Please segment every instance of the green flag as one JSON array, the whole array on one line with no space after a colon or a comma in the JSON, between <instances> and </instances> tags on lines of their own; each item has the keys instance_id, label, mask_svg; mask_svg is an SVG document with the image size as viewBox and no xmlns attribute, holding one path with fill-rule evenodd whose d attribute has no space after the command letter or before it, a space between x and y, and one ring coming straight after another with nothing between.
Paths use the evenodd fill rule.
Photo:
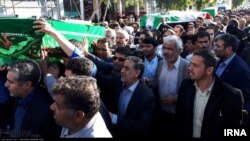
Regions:
<instances>
[{"instance_id":1,"label":"green flag","mask_svg":"<svg viewBox=\"0 0 250 141\"><path fill-rule=\"evenodd\" d=\"M50 36L46 34L40 33L35 33L35 29L32 28L34 19L30 19L8 18L1 18L0 21L0 65L9 64L16 60L27 59L39 59L40 55L41 45L46 48L51 52L55 54L59 54L60 58L61 51L59 46L55 40ZM63 21L49 20L48 22L57 30L62 34L68 39L75 39L81 41L85 36L87 39L89 44L95 39L100 38L105 36L105 29L104 27L88 25L79 21L77 22L67 22Z\"/></svg>"},{"instance_id":2,"label":"green flag","mask_svg":"<svg viewBox=\"0 0 250 141\"><path fill-rule=\"evenodd\" d=\"M141 17L140 26L143 27L141 26L149 27L149 26L155 29L158 29L161 23L161 18L164 18L167 24L168 23L180 23L191 22L195 21L197 17L205 17L207 13L208 12L196 11L170 11L164 14L158 13L144 15Z\"/></svg>"},{"instance_id":3,"label":"green flag","mask_svg":"<svg viewBox=\"0 0 250 141\"><path fill-rule=\"evenodd\" d=\"M40 46L42 41L43 33L35 33L35 31L32 27L33 25L34 19L21 19L13 18L9 19L1 18L0 21L0 65L6 64L10 64L13 61L17 59L26 59L32 57L38 57L36 52L39 52Z\"/></svg>"}]
</instances>

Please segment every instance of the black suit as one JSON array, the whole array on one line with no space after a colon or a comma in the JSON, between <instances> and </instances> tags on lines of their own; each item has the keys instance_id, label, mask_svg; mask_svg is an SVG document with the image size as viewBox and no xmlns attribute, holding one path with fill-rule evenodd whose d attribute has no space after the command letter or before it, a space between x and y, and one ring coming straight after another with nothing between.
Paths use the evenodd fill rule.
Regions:
<instances>
[{"instance_id":1,"label":"black suit","mask_svg":"<svg viewBox=\"0 0 250 141\"><path fill-rule=\"evenodd\" d=\"M244 49L241 54L242 59L250 66L250 47L248 47Z\"/></svg>"},{"instance_id":2,"label":"black suit","mask_svg":"<svg viewBox=\"0 0 250 141\"><path fill-rule=\"evenodd\" d=\"M125 117L122 117L124 118L118 116L118 121L116 125L114 125L114 137L145 137L150 136L149 130L150 130L152 116L155 104L154 96L152 92L144 83L140 81L137 86L131 98L125 113ZM116 99L117 105L119 104L119 100L120 94L116 95Z\"/></svg>"},{"instance_id":3,"label":"black suit","mask_svg":"<svg viewBox=\"0 0 250 141\"><path fill-rule=\"evenodd\" d=\"M18 137L40 137L44 138L55 137L59 137L61 129L55 122L52 111L50 110L50 106L53 102L52 98L50 96L47 92L47 90L41 87L37 87L33 89L35 94L31 102L28 106L28 108L24 117L23 121L21 125L21 131L29 131ZM14 111L13 120L11 121L14 121L15 116L15 112Z\"/></svg>"},{"instance_id":4,"label":"black suit","mask_svg":"<svg viewBox=\"0 0 250 141\"><path fill-rule=\"evenodd\" d=\"M155 100L154 96L152 92L144 83L140 81L137 86L131 98L125 114L125 118L123 119L118 117L118 122L116 125L112 126L112 135L115 137L142 137L149 136L148 132L151 124L151 120L155 104ZM121 75L113 72L109 75L105 75L100 73L97 73L97 78L99 86L101 90L101 97L108 110L113 113L117 114L118 112L118 108L120 95L123 89L123 84L121 80Z\"/></svg>"},{"instance_id":5,"label":"black suit","mask_svg":"<svg viewBox=\"0 0 250 141\"><path fill-rule=\"evenodd\" d=\"M229 85L223 82L216 77L211 93L205 108L204 115L201 128L201 137L210 138L223 136L223 129L230 128L228 127L234 128L239 126L242 118L242 104L241 93ZM194 100L195 98L196 89L194 85L194 81L190 79L185 79L182 83L180 89L177 102L176 111L177 120L178 126L178 132L180 135L180 137L192 137L193 133Z\"/></svg>"},{"instance_id":6,"label":"black suit","mask_svg":"<svg viewBox=\"0 0 250 141\"><path fill-rule=\"evenodd\" d=\"M117 109L116 99L115 99L114 95L117 94L121 93L122 89L122 85L121 76L119 73L115 72L111 72L110 74L106 74L99 72L97 74L97 83L99 87L101 92L100 91L100 96L103 102L107 108L109 112L115 112Z\"/></svg>"},{"instance_id":7,"label":"black suit","mask_svg":"<svg viewBox=\"0 0 250 141\"><path fill-rule=\"evenodd\" d=\"M244 100L244 109L246 109L250 114L250 70L248 65L237 55L235 55L235 56L228 65L225 69L220 77L221 80L231 85L232 86L241 90L243 94ZM218 67L220 63L221 62L219 62Z\"/></svg>"}]
</instances>

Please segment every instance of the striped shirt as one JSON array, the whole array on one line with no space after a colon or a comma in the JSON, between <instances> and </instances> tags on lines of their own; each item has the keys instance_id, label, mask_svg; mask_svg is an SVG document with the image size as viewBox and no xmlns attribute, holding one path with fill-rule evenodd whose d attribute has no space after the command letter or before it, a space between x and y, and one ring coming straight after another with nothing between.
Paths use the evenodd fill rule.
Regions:
<instances>
[{"instance_id":1,"label":"striped shirt","mask_svg":"<svg viewBox=\"0 0 250 141\"><path fill-rule=\"evenodd\" d=\"M163 65L162 71L160 72L159 83L158 89L159 89L160 98L162 98L166 97L170 95L177 95L177 88L178 74L178 70L180 62L180 56L179 56L172 69L168 68L167 63L164 59L166 65ZM175 113L175 106L173 105L162 105L162 109L167 112L171 113Z\"/></svg>"}]
</instances>

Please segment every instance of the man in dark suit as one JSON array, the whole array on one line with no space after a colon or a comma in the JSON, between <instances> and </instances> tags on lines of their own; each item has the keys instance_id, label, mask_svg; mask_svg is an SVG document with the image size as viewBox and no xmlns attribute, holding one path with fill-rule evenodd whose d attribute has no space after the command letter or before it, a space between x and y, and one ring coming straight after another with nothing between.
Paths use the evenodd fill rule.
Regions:
<instances>
[{"instance_id":1,"label":"man in dark suit","mask_svg":"<svg viewBox=\"0 0 250 141\"><path fill-rule=\"evenodd\" d=\"M244 109L246 109L250 114L250 70L249 66L245 63L245 61L236 54L236 50L238 45L237 43L237 39L235 36L228 34L224 34L219 36L218 36L215 41L215 52L217 56L221 59L218 64L216 71L217 76L223 81L231 85L232 86L241 90L243 94L244 100Z\"/></svg>"},{"instance_id":2,"label":"man in dark suit","mask_svg":"<svg viewBox=\"0 0 250 141\"><path fill-rule=\"evenodd\" d=\"M124 85L124 89L120 91L122 93L117 93L114 97L116 98L116 102L118 107L114 114L111 114L113 126L113 133L114 137L146 137L150 135L149 133L151 122L153 110L155 105L154 100L154 96L151 90L142 82L139 79L143 73L144 66L143 62L140 58L133 56L129 56L131 57L127 57L123 67L121 71L121 79Z\"/></svg>"},{"instance_id":3,"label":"man in dark suit","mask_svg":"<svg viewBox=\"0 0 250 141\"><path fill-rule=\"evenodd\" d=\"M32 138L33 137L38 138L59 137L60 129L55 123L53 117L52 111L50 110L50 106L53 101L49 94L48 95L47 90L39 86L39 81L41 77L41 71L39 67L35 62L31 61L25 61L21 62L14 63L14 64L8 68L7 79L5 85L8 89L11 96L16 98L16 104L14 107L14 111L12 117L13 117L9 132L10 137L17 137L21 138L26 137Z\"/></svg>"},{"instance_id":4,"label":"man in dark suit","mask_svg":"<svg viewBox=\"0 0 250 141\"><path fill-rule=\"evenodd\" d=\"M244 50L242 52L240 57L250 66L250 47L248 47L244 48Z\"/></svg>"},{"instance_id":5,"label":"man in dark suit","mask_svg":"<svg viewBox=\"0 0 250 141\"><path fill-rule=\"evenodd\" d=\"M200 50L194 54L190 63L189 69L189 73L190 79L184 79L180 87L178 99L177 98L176 114L179 127L177 131L180 133L180 137L210 138L223 136L223 129L228 128L234 128L239 127L242 116L242 104L241 93L229 85L221 81L218 77L214 75L216 65L216 61L209 51L205 50Z\"/></svg>"}]
</instances>

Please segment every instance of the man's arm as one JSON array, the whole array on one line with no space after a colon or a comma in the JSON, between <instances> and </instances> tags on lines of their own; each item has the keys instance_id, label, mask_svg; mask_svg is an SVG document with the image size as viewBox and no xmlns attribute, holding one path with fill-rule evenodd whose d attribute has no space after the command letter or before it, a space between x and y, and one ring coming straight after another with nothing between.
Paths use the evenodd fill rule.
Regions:
<instances>
[{"instance_id":1,"label":"man's arm","mask_svg":"<svg viewBox=\"0 0 250 141\"><path fill-rule=\"evenodd\" d=\"M34 24L33 28L38 29L34 32L38 33L39 32L43 32L53 37L57 42L65 53L69 56L71 56L75 48L75 46L70 42L60 33L53 28L45 19L41 18L42 19L39 19L35 21L34 20Z\"/></svg>"}]
</instances>

